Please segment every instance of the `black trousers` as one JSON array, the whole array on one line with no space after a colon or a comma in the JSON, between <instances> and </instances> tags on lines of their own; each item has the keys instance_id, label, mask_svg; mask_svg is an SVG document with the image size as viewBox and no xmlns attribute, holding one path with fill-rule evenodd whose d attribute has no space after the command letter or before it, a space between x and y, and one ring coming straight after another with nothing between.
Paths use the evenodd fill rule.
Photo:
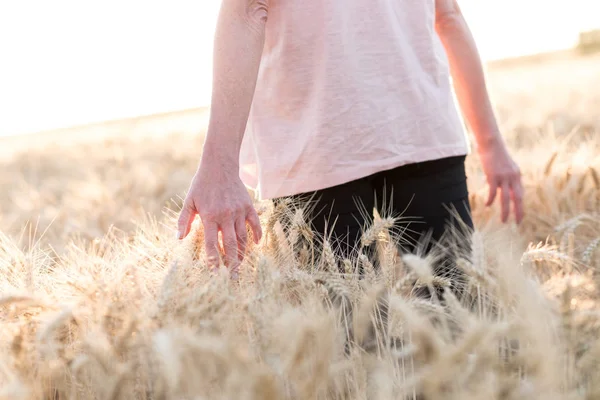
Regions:
<instances>
[{"instance_id":1,"label":"black trousers","mask_svg":"<svg viewBox=\"0 0 600 400\"><path fill-rule=\"evenodd\" d=\"M291 203L307 210L312 229L321 236L330 238L334 248L340 258L352 258L354 249L358 248L364 228L372 221L374 208L382 217L391 216L400 216L392 230L393 235L398 238L401 253L412 253L418 250L428 253L436 244L439 251L446 252L434 266L436 274L448 276L456 272L452 264L457 249L467 254L470 249L469 235L474 226L471 218L465 169L465 156L458 156L407 165L381 172L350 182L318 191L290 196ZM459 241L452 244L443 240L456 237L454 231L460 231ZM277 205L283 198L273 199Z\"/></svg>"}]
</instances>

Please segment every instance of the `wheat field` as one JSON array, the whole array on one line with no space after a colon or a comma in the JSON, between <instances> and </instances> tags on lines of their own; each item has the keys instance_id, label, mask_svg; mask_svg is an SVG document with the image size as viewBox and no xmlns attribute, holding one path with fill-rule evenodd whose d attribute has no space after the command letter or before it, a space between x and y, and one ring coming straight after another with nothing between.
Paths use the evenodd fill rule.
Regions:
<instances>
[{"instance_id":1,"label":"wheat field","mask_svg":"<svg viewBox=\"0 0 600 400\"><path fill-rule=\"evenodd\" d=\"M176 216L200 155L202 135L194 129L166 130L158 135L95 137L66 145L59 141L8 152L2 160L0 211L0 399L476 399L600 399L600 223L600 77L597 73L600 56L578 59L567 56L544 62L490 67L487 78L505 138L521 168L525 187L526 218L520 226L500 224L499 207L484 208L487 188L475 153L468 157L468 176L476 230L470 260L460 259L457 266L469 275L468 296L458 299L448 291L443 299L424 300L414 295L415 287L447 285L446 280L431 275L431 258L396 253L388 216L375 219L363 239L377 242L382 268L376 271L363 259L342 261L349 273L358 262L367 270L363 280L337 272L327 244L322 264L311 263L310 252L292 252L299 239L317 240L299 211L273 208L270 202L257 203L265 235L260 243L252 247L241 268L239 283L231 282L224 271L211 275L202 261L202 228L196 223L192 234L182 242L175 241ZM283 220L292 228L283 234Z\"/></svg>"}]
</instances>

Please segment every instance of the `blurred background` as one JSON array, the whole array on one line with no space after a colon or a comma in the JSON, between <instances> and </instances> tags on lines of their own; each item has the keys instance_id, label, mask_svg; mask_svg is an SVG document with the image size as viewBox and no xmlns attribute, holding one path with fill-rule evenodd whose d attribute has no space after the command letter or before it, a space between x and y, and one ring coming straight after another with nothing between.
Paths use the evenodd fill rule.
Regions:
<instances>
[{"instance_id":1,"label":"blurred background","mask_svg":"<svg viewBox=\"0 0 600 400\"><path fill-rule=\"evenodd\" d=\"M125 118L204 107L210 104L212 49L213 34L220 2L216 0L184 1L105 0L101 2L87 2L71 0L20 0L0 1L0 136L15 135ZM487 61L571 48L577 44L580 32L600 28L598 0L505 0L501 1L461 0L460 4L474 33L483 57Z\"/></svg>"}]
</instances>

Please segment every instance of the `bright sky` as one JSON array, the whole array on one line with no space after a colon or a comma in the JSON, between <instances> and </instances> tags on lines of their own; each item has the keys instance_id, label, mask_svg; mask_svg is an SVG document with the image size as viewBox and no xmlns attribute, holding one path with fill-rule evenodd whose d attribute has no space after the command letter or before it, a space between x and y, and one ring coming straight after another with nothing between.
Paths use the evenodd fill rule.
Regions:
<instances>
[{"instance_id":1,"label":"bright sky","mask_svg":"<svg viewBox=\"0 0 600 400\"><path fill-rule=\"evenodd\" d=\"M89 1L73 0L1 0L0 5L0 136L70 126L80 124L208 105L210 101L212 62L212 41L220 0L172 0L168 1L118 0ZM580 30L600 26L598 0L460 0L461 4L478 42L485 60L573 46Z\"/></svg>"}]
</instances>

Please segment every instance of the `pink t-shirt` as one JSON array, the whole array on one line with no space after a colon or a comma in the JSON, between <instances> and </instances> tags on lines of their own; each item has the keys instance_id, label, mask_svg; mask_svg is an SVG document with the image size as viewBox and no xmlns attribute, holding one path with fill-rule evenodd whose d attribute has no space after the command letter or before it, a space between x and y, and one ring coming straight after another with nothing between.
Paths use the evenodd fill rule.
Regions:
<instances>
[{"instance_id":1,"label":"pink t-shirt","mask_svg":"<svg viewBox=\"0 0 600 400\"><path fill-rule=\"evenodd\" d=\"M452 88L447 57L434 27L435 13L435 0L270 0L266 30L266 39L255 93L240 155L240 177L246 185L256 190L261 200L327 188L405 164L470 153L469 141L457 109Z\"/></svg>"}]
</instances>

